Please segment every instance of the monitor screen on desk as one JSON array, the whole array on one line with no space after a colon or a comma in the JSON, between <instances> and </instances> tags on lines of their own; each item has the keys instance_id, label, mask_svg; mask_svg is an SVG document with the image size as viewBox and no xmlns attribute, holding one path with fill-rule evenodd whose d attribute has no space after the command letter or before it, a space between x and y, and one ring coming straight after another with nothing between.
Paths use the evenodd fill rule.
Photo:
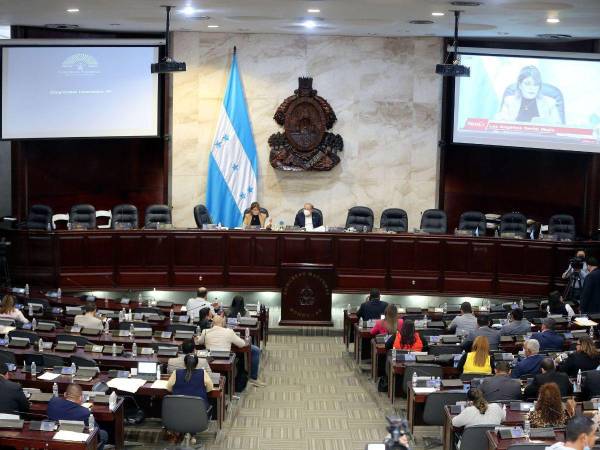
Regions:
<instances>
[{"instance_id":1,"label":"monitor screen on desk","mask_svg":"<svg viewBox=\"0 0 600 450\"><path fill-rule=\"evenodd\" d=\"M157 364L152 362L138 362L138 373L141 374L156 374L157 366Z\"/></svg>"}]
</instances>

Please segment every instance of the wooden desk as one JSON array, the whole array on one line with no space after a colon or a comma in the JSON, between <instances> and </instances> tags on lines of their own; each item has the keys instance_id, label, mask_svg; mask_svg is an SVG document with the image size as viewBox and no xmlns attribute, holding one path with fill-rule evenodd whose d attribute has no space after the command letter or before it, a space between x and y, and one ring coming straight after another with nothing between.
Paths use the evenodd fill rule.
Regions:
<instances>
[{"instance_id":1,"label":"wooden desk","mask_svg":"<svg viewBox=\"0 0 600 450\"><path fill-rule=\"evenodd\" d=\"M22 430L12 430L4 429L0 430L0 442L3 446L12 447L20 450L23 449L42 448L52 450L96 450L98 441L98 428L96 428L90 433L86 442L77 442L57 441L52 439L56 432L46 432L29 430L29 422L26 422Z\"/></svg>"},{"instance_id":2,"label":"wooden desk","mask_svg":"<svg viewBox=\"0 0 600 450\"><path fill-rule=\"evenodd\" d=\"M542 440L540 439L530 440L529 438L501 439L496 432L490 431L486 433L488 440L488 450L507 450L511 445L520 444L540 444L551 445L552 443L561 441L564 442L565 434L564 430L555 430L555 439Z\"/></svg>"}]
</instances>

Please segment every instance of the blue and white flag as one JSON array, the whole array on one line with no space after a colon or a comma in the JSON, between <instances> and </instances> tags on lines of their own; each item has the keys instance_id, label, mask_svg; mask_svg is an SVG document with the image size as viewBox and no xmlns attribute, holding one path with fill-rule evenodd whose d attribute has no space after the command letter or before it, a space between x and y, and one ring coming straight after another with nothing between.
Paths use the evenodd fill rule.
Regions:
<instances>
[{"instance_id":1,"label":"blue and white flag","mask_svg":"<svg viewBox=\"0 0 600 450\"><path fill-rule=\"evenodd\" d=\"M243 213L257 197L257 153L247 109L242 83L238 68L235 49L229 77L215 137L212 146L209 159L207 194L206 206L214 222L229 227L236 227L242 225Z\"/></svg>"}]
</instances>

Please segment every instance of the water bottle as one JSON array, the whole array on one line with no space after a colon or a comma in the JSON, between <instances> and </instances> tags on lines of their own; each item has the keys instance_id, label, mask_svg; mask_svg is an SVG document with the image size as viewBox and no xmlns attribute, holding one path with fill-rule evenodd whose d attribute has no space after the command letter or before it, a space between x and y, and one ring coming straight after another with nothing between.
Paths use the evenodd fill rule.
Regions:
<instances>
[{"instance_id":1,"label":"water bottle","mask_svg":"<svg viewBox=\"0 0 600 450\"><path fill-rule=\"evenodd\" d=\"M417 376L416 372L413 372L412 379L412 384L413 388L417 386Z\"/></svg>"},{"instance_id":2,"label":"water bottle","mask_svg":"<svg viewBox=\"0 0 600 450\"><path fill-rule=\"evenodd\" d=\"M237 318L238 324L241 318L241 315L238 311L237 315L236 320Z\"/></svg>"},{"instance_id":3,"label":"water bottle","mask_svg":"<svg viewBox=\"0 0 600 450\"><path fill-rule=\"evenodd\" d=\"M173 322L174 316L174 312L173 308L171 308L169 314L169 319L172 323Z\"/></svg>"},{"instance_id":4,"label":"water bottle","mask_svg":"<svg viewBox=\"0 0 600 450\"><path fill-rule=\"evenodd\" d=\"M72 361L71 368L71 373L72 375L76 373L77 367L76 369L76 364L73 362Z\"/></svg>"},{"instance_id":5,"label":"water bottle","mask_svg":"<svg viewBox=\"0 0 600 450\"><path fill-rule=\"evenodd\" d=\"M57 291L57 298L60 299L61 299L62 295L62 291L61 288L58 288Z\"/></svg>"},{"instance_id":6,"label":"water bottle","mask_svg":"<svg viewBox=\"0 0 600 450\"><path fill-rule=\"evenodd\" d=\"M59 391L58 386L56 382L54 382L52 391L53 397L58 397L59 395Z\"/></svg>"},{"instance_id":7,"label":"water bottle","mask_svg":"<svg viewBox=\"0 0 600 450\"><path fill-rule=\"evenodd\" d=\"M594 328L592 325L589 330L589 335L591 340L592 339L593 341L594 337Z\"/></svg>"},{"instance_id":8,"label":"water bottle","mask_svg":"<svg viewBox=\"0 0 600 450\"><path fill-rule=\"evenodd\" d=\"M363 319L361 318L359 318L358 326L362 329L363 327Z\"/></svg>"},{"instance_id":9,"label":"water bottle","mask_svg":"<svg viewBox=\"0 0 600 450\"><path fill-rule=\"evenodd\" d=\"M476 226L474 235L477 237L479 237L479 227L477 227Z\"/></svg>"},{"instance_id":10,"label":"water bottle","mask_svg":"<svg viewBox=\"0 0 600 450\"><path fill-rule=\"evenodd\" d=\"M443 305L443 313L446 314L447 312L447 307L448 305L446 301Z\"/></svg>"},{"instance_id":11,"label":"water bottle","mask_svg":"<svg viewBox=\"0 0 600 450\"><path fill-rule=\"evenodd\" d=\"M497 227L495 230L495 237L498 238L499 236L499 231Z\"/></svg>"},{"instance_id":12,"label":"water bottle","mask_svg":"<svg viewBox=\"0 0 600 450\"><path fill-rule=\"evenodd\" d=\"M117 401L117 396L115 392L114 391L110 394L109 399L109 408L111 411L115 409Z\"/></svg>"},{"instance_id":13,"label":"water bottle","mask_svg":"<svg viewBox=\"0 0 600 450\"><path fill-rule=\"evenodd\" d=\"M94 430L96 425L95 423L95 419L92 413L91 415L91 412L88 421L88 428L90 431Z\"/></svg>"},{"instance_id":14,"label":"water bottle","mask_svg":"<svg viewBox=\"0 0 600 450\"><path fill-rule=\"evenodd\" d=\"M52 229L51 224L52 223L48 222L47 227L48 228L46 228L48 232L51 232Z\"/></svg>"},{"instance_id":15,"label":"water bottle","mask_svg":"<svg viewBox=\"0 0 600 450\"><path fill-rule=\"evenodd\" d=\"M250 336L250 330L249 328L245 328L245 336L246 340L249 340Z\"/></svg>"},{"instance_id":16,"label":"water bottle","mask_svg":"<svg viewBox=\"0 0 600 450\"><path fill-rule=\"evenodd\" d=\"M260 315L261 311L261 306L260 301L257 301L257 315Z\"/></svg>"},{"instance_id":17,"label":"water bottle","mask_svg":"<svg viewBox=\"0 0 600 450\"><path fill-rule=\"evenodd\" d=\"M439 376L437 378L436 376L435 386L436 390L440 390L441 386L441 380Z\"/></svg>"},{"instance_id":18,"label":"water bottle","mask_svg":"<svg viewBox=\"0 0 600 450\"><path fill-rule=\"evenodd\" d=\"M219 223L218 221L217 228L219 230L220 230L222 226L220 221Z\"/></svg>"},{"instance_id":19,"label":"water bottle","mask_svg":"<svg viewBox=\"0 0 600 450\"><path fill-rule=\"evenodd\" d=\"M32 361L31 366L31 376L34 377L36 376L36 365L35 361Z\"/></svg>"},{"instance_id":20,"label":"water bottle","mask_svg":"<svg viewBox=\"0 0 600 450\"><path fill-rule=\"evenodd\" d=\"M428 318L427 314L424 314L424 323L425 327L427 327L428 319Z\"/></svg>"},{"instance_id":21,"label":"water bottle","mask_svg":"<svg viewBox=\"0 0 600 450\"><path fill-rule=\"evenodd\" d=\"M28 314L31 318L33 315L33 307L31 303L29 303L28 306Z\"/></svg>"},{"instance_id":22,"label":"water bottle","mask_svg":"<svg viewBox=\"0 0 600 450\"><path fill-rule=\"evenodd\" d=\"M130 326L129 331L130 339L134 339L135 331L135 329L133 323L131 323Z\"/></svg>"},{"instance_id":23,"label":"water bottle","mask_svg":"<svg viewBox=\"0 0 600 450\"><path fill-rule=\"evenodd\" d=\"M530 433L531 426L530 425L529 415L525 418L523 429L524 435L527 439L529 437Z\"/></svg>"},{"instance_id":24,"label":"water bottle","mask_svg":"<svg viewBox=\"0 0 600 450\"><path fill-rule=\"evenodd\" d=\"M117 353L116 343L113 342L112 347L112 356L115 357Z\"/></svg>"},{"instance_id":25,"label":"water bottle","mask_svg":"<svg viewBox=\"0 0 600 450\"><path fill-rule=\"evenodd\" d=\"M156 375L156 379L159 380L161 379L161 368L160 364L157 364Z\"/></svg>"},{"instance_id":26,"label":"water bottle","mask_svg":"<svg viewBox=\"0 0 600 450\"><path fill-rule=\"evenodd\" d=\"M397 349L393 348L392 351L392 362L395 363L397 359Z\"/></svg>"},{"instance_id":27,"label":"water bottle","mask_svg":"<svg viewBox=\"0 0 600 450\"><path fill-rule=\"evenodd\" d=\"M519 303L520 309L524 310L522 309L524 309L524 302L522 298L521 298Z\"/></svg>"},{"instance_id":28,"label":"water bottle","mask_svg":"<svg viewBox=\"0 0 600 450\"><path fill-rule=\"evenodd\" d=\"M110 332L109 323L109 319L107 319L104 324L104 331L106 335L107 333L107 336Z\"/></svg>"},{"instance_id":29,"label":"water bottle","mask_svg":"<svg viewBox=\"0 0 600 450\"><path fill-rule=\"evenodd\" d=\"M516 301L513 301L511 308L511 309L515 310L513 309L517 309L518 306L517 305Z\"/></svg>"},{"instance_id":30,"label":"water bottle","mask_svg":"<svg viewBox=\"0 0 600 450\"><path fill-rule=\"evenodd\" d=\"M128 320L132 320L133 317L131 308L129 308L128 311L127 316Z\"/></svg>"},{"instance_id":31,"label":"water bottle","mask_svg":"<svg viewBox=\"0 0 600 450\"><path fill-rule=\"evenodd\" d=\"M505 418L506 416L506 404L502 404L503 417Z\"/></svg>"},{"instance_id":32,"label":"water bottle","mask_svg":"<svg viewBox=\"0 0 600 450\"><path fill-rule=\"evenodd\" d=\"M137 356L137 346L136 342L133 342L132 347L132 352L133 356Z\"/></svg>"},{"instance_id":33,"label":"water bottle","mask_svg":"<svg viewBox=\"0 0 600 450\"><path fill-rule=\"evenodd\" d=\"M44 346L42 338L40 338L38 342L39 352L42 353L44 348Z\"/></svg>"},{"instance_id":34,"label":"water bottle","mask_svg":"<svg viewBox=\"0 0 600 450\"><path fill-rule=\"evenodd\" d=\"M28 297L29 297L30 292L30 288L28 282L25 286L25 296Z\"/></svg>"},{"instance_id":35,"label":"water bottle","mask_svg":"<svg viewBox=\"0 0 600 450\"><path fill-rule=\"evenodd\" d=\"M200 325L196 326L196 329L195 334L198 336L200 336L201 332L200 326L198 326Z\"/></svg>"},{"instance_id":36,"label":"water bottle","mask_svg":"<svg viewBox=\"0 0 600 450\"><path fill-rule=\"evenodd\" d=\"M36 318L33 318L32 323L32 331L35 331L37 327L37 322ZM31 306L30 307L31 309Z\"/></svg>"},{"instance_id":37,"label":"water bottle","mask_svg":"<svg viewBox=\"0 0 600 450\"><path fill-rule=\"evenodd\" d=\"M582 376L581 369L579 369L577 375L576 382L578 390L579 390L582 382Z\"/></svg>"},{"instance_id":38,"label":"water bottle","mask_svg":"<svg viewBox=\"0 0 600 450\"><path fill-rule=\"evenodd\" d=\"M351 310L351 306L349 303L347 306L347 312L349 315Z\"/></svg>"},{"instance_id":39,"label":"water bottle","mask_svg":"<svg viewBox=\"0 0 600 450\"><path fill-rule=\"evenodd\" d=\"M23 367L22 370L24 374L27 370L27 366L25 360L23 363Z\"/></svg>"},{"instance_id":40,"label":"water bottle","mask_svg":"<svg viewBox=\"0 0 600 450\"><path fill-rule=\"evenodd\" d=\"M125 310L124 308L120 311L119 312L119 322L123 322L125 319Z\"/></svg>"},{"instance_id":41,"label":"water bottle","mask_svg":"<svg viewBox=\"0 0 600 450\"><path fill-rule=\"evenodd\" d=\"M138 295L138 306L142 306L143 302L142 295L140 292Z\"/></svg>"}]
</instances>

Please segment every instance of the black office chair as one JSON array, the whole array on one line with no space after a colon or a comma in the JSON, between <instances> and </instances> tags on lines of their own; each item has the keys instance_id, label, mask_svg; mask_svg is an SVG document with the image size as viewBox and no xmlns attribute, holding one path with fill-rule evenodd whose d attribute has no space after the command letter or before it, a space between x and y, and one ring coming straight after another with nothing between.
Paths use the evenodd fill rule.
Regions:
<instances>
[{"instance_id":1,"label":"black office chair","mask_svg":"<svg viewBox=\"0 0 600 450\"><path fill-rule=\"evenodd\" d=\"M128 228L138 228L138 212L137 207L131 204L123 204L115 206L112 209L111 229Z\"/></svg>"},{"instance_id":2,"label":"black office chair","mask_svg":"<svg viewBox=\"0 0 600 450\"><path fill-rule=\"evenodd\" d=\"M15 338L25 338L29 339L30 345L34 345L38 343L40 338L39 337L36 333L24 330L13 330L8 333L9 340L10 339L17 337Z\"/></svg>"},{"instance_id":3,"label":"black office chair","mask_svg":"<svg viewBox=\"0 0 600 450\"><path fill-rule=\"evenodd\" d=\"M439 391L437 392L433 392L428 395L424 405L423 420L426 425L440 427L444 425L444 415L445 417L444 406L453 405L458 401L466 401L466 393L462 391ZM431 448L436 447L442 444L440 440L425 437L423 440L426 444L426 448Z\"/></svg>"},{"instance_id":4,"label":"black office chair","mask_svg":"<svg viewBox=\"0 0 600 450\"><path fill-rule=\"evenodd\" d=\"M421 220L420 229L425 232L430 233L443 234L447 232L447 218L446 214L443 210L435 209L429 209L423 212Z\"/></svg>"},{"instance_id":5,"label":"black office chair","mask_svg":"<svg viewBox=\"0 0 600 450\"><path fill-rule=\"evenodd\" d=\"M64 334L60 334L56 336L56 342L75 342L78 348L79 347L84 347L89 344L92 344L92 342L83 336Z\"/></svg>"},{"instance_id":6,"label":"black office chair","mask_svg":"<svg viewBox=\"0 0 600 450\"><path fill-rule=\"evenodd\" d=\"M69 223L72 229L96 229L96 211L93 205L87 204L79 204L73 206L70 211L69 218Z\"/></svg>"},{"instance_id":7,"label":"black office chair","mask_svg":"<svg viewBox=\"0 0 600 450\"><path fill-rule=\"evenodd\" d=\"M29 212L26 223L26 228L34 230L48 230L49 226L51 228L53 212L49 206L43 205L32 205Z\"/></svg>"},{"instance_id":8,"label":"black office chair","mask_svg":"<svg viewBox=\"0 0 600 450\"><path fill-rule=\"evenodd\" d=\"M312 214L313 216L317 216L321 218L321 223L324 224L324 221L322 212L320 209L316 208L313 207ZM299 211L298 209L297 215L299 214L303 214L304 209L300 209ZM295 219L294 220L295 222Z\"/></svg>"},{"instance_id":9,"label":"black office chair","mask_svg":"<svg viewBox=\"0 0 600 450\"><path fill-rule=\"evenodd\" d=\"M550 217L548 225L548 234L553 235L562 240L574 240L576 235L575 220L573 216L565 214L557 214Z\"/></svg>"},{"instance_id":10,"label":"black office chair","mask_svg":"<svg viewBox=\"0 0 600 450\"><path fill-rule=\"evenodd\" d=\"M461 214L459 221L458 230L467 230L473 232L474 235L476 229L479 236L484 236L486 232L486 219L484 214L478 211L468 211Z\"/></svg>"},{"instance_id":11,"label":"black office chair","mask_svg":"<svg viewBox=\"0 0 600 450\"><path fill-rule=\"evenodd\" d=\"M406 232L408 229L408 219L406 211L402 209L398 208L388 208L383 211L381 215L380 222L380 228L387 231L400 232Z\"/></svg>"},{"instance_id":12,"label":"black office chair","mask_svg":"<svg viewBox=\"0 0 600 450\"><path fill-rule=\"evenodd\" d=\"M207 430L209 423L209 417L207 411L207 406L203 398L197 397L178 395L166 395L162 401L162 425L168 430L184 434L183 448L189 448L191 436Z\"/></svg>"},{"instance_id":13,"label":"black office chair","mask_svg":"<svg viewBox=\"0 0 600 450\"><path fill-rule=\"evenodd\" d=\"M513 233L518 236L523 238L527 238L527 220L525 216L520 213L514 212L505 214L500 218L500 234L507 233Z\"/></svg>"},{"instance_id":14,"label":"black office chair","mask_svg":"<svg viewBox=\"0 0 600 450\"><path fill-rule=\"evenodd\" d=\"M417 376L430 376L435 378L438 377L443 378L443 370L442 366L434 364L406 364L402 380L402 384L401 388L404 395L406 395L408 391L407 385L413 382L412 381L413 373L417 373Z\"/></svg>"},{"instance_id":15,"label":"black office chair","mask_svg":"<svg viewBox=\"0 0 600 450\"><path fill-rule=\"evenodd\" d=\"M60 366L66 366L66 360L60 356L49 354L44 353L42 356L43 356L43 366L47 368L50 368Z\"/></svg>"},{"instance_id":16,"label":"black office chair","mask_svg":"<svg viewBox=\"0 0 600 450\"><path fill-rule=\"evenodd\" d=\"M160 224L172 224L171 209L168 205L163 205L158 204L154 205L150 205L146 208L145 215L145 228L156 228Z\"/></svg>"},{"instance_id":17,"label":"black office chair","mask_svg":"<svg viewBox=\"0 0 600 450\"><path fill-rule=\"evenodd\" d=\"M488 447L487 431L492 431L495 429L495 425L471 425L466 427L465 427L461 437L461 441L460 450L481 450Z\"/></svg>"},{"instance_id":18,"label":"black office chair","mask_svg":"<svg viewBox=\"0 0 600 450\"><path fill-rule=\"evenodd\" d=\"M462 347L455 345L449 345L437 344L429 346L429 354L433 355L456 354L460 354L462 351Z\"/></svg>"},{"instance_id":19,"label":"black office chair","mask_svg":"<svg viewBox=\"0 0 600 450\"><path fill-rule=\"evenodd\" d=\"M374 217L372 209L364 206L355 206L348 210L347 218L345 226L346 229L353 228L359 231L368 231L372 231L374 223Z\"/></svg>"},{"instance_id":20,"label":"black office chair","mask_svg":"<svg viewBox=\"0 0 600 450\"><path fill-rule=\"evenodd\" d=\"M209 212L205 205L200 204L195 206L193 212L195 221L198 228L202 228L203 225L208 224L212 224L212 220L210 216Z\"/></svg>"},{"instance_id":21,"label":"black office chair","mask_svg":"<svg viewBox=\"0 0 600 450\"><path fill-rule=\"evenodd\" d=\"M75 363L75 364L78 368L81 367L87 367L91 368L98 367L97 363L94 359L76 355L73 355L70 357L71 363Z\"/></svg>"},{"instance_id":22,"label":"black office chair","mask_svg":"<svg viewBox=\"0 0 600 450\"><path fill-rule=\"evenodd\" d=\"M0 351L0 364L4 363L5 364L16 364L16 359L15 354L9 351L1 350Z\"/></svg>"}]
</instances>

